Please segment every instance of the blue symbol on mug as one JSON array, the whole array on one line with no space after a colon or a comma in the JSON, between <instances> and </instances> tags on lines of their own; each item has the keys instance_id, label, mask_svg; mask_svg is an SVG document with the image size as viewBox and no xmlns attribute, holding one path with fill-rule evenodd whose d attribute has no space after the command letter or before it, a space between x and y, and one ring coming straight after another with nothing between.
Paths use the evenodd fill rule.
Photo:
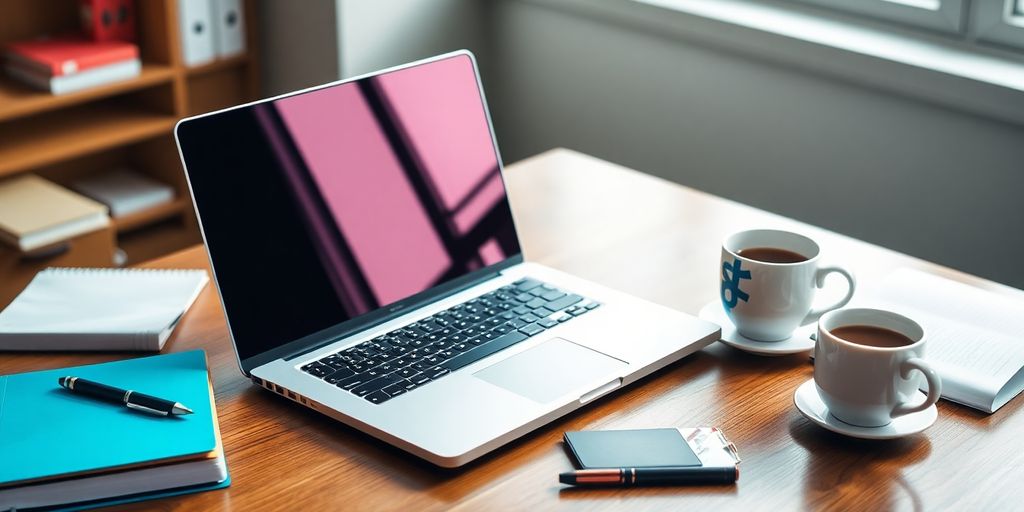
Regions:
<instances>
[{"instance_id":1,"label":"blue symbol on mug","mask_svg":"<svg viewBox=\"0 0 1024 512\"><path fill-rule=\"evenodd\" d=\"M740 289L739 285L741 279L751 279L751 272L741 268L742 261L736 258L733 263L725 262L722 263L721 299L725 307L730 310L737 306L738 300L749 301L749 295Z\"/></svg>"}]
</instances>

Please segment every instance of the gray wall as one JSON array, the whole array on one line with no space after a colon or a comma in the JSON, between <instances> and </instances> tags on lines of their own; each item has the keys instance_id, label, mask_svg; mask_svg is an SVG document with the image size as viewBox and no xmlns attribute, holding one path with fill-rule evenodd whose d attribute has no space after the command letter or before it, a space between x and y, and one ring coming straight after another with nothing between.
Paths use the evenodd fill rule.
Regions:
<instances>
[{"instance_id":1,"label":"gray wall","mask_svg":"<svg viewBox=\"0 0 1024 512\"><path fill-rule=\"evenodd\" d=\"M758 61L667 36L651 35L633 27L517 0L497 1L491 14L497 43L489 57L501 65L501 75L490 95L494 117L504 156L510 162L557 145L569 147L720 195L1018 287L1024 287L1024 268L1013 255L1024 253L1024 128ZM986 249L999 247L1001 256L993 257Z\"/></svg>"},{"instance_id":2,"label":"gray wall","mask_svg":"<svg viewBox=\"0 0 1024 512\"><path fill-rule=\"evenodd\" d=\"M478 55L503 155L509 163L552 147L570 147L662 177L1018 287L1024 287L1024 268L1011 257L991 257L980 248L998 247L1009 255L1024 253L1024 205L1017 197L1024 189L1024 128L789 68L668 35L655 35L633 26L521 0L407 0L403 1L337 0L339 73L351 75L466 46Z\"/></svg>"},{"instance_id":3,"label":"gray wall","mask_svg":"<svg viewBox=\"0 0 1024 512\"><path fill-rule=\"evenodd\" d=\"M450 51L467 48L479 54L486 53L488 40L484 31L488 3L475 0L339 0L339 32L341 36L342 75L353 76Z\"/></svg>"},{"instance_id":4,"label":"gray wall","mask_svg":"<svg viewBox=\"0 0 1024 512\"><path fill-rule=\"evenodd\" d=\"M339 42L336 5L336 0L261 0L258 5L259 13L262 86L265 97L336 80L340 75L338 48Z\"/></svg>"}]
</instances>

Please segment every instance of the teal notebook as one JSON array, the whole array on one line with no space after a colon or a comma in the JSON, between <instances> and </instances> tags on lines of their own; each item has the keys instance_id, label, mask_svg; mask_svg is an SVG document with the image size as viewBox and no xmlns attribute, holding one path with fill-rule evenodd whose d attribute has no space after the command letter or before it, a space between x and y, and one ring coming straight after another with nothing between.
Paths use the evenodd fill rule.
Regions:
<instances>
[{"instance_id":1,"label":"teal notebook","mask_svg":"<svg viewBox=\"0 0 1024 512\"><path fill-rule=\"evenodd\" d=\"M68 512L84 510L100 507L105 507L142 501L178 496L205 491L225 488L230 486L231 481L230 476L221 482L187 487L120 497L81 503L70 504L62 506L58 509Z\"/></svg>"},{"instance_id":2,"label":"teal notebook","mask_svg":"<svg viewBox=\"0 0 1024 512\"><path fill-rule=\"evenodd\" d=\"M0 468L0 487L36 480L43 480L85 472L104 471L208 453L217 448L217 432L204 351L192 351L92 365L0 376L0 452L4 455ZM76 376L180 402L192 409L194 414L170 418L145 415L127 408L75 395L59 387L57 381L60 376Z\"/></svg>"}]
</instances>

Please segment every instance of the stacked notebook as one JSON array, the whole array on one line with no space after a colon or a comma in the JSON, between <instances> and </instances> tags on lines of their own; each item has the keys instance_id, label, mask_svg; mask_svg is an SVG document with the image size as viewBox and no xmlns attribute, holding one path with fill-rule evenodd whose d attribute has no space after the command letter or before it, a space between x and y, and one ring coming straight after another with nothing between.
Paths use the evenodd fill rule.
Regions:
<instances>
[{"instance_id":1,"label":"stacked notebook","mask_svg":"<svg viewBox=\"0 0 1024 512\"><path fill-rule=\"evenodd\" d=\"M172 187L130 169L115 169L75 181L71 186L77 191L107 206L112 217L118 218L172 202L174 198L174 191Z\"/></svg>"},{"instance_id":2,"label":"stacked notebook","mask_svg":"<svg viewBox=\"0 0 1024 512\"><path fill-rule=\"evenodd\" d=\"M24 175L0 182L0 240L25 252L33 251L106 226L110 222L104 205L35 175Z\"/></svg>"},{"instance_id":3,"label":"stacked notebook","mask_svg":"<svg viewBox=\"0 0 1024 512\"><path fill-rule=\"evenodd\" d=\"M195 300L208 281L207 272L200 270L49 268L39 273L0 315L0 350L67 350L82 351L105 350L160 350L181 318Z\"/></svg>"},{"instance_id":4,"label":"stacked notebook","mask_svg":"<svg viewBox=\"0 0 1024 512\"><path fill-rule=\"evenodd\" d=\"M48 39L32 40L13 43L7 47L5 68L8 75L32 87L56 94L65 94L135 77L142 73L138 46L130 42L118 41L94 41L82 35L70 35Z\"/></svg>"},{"instance_id":5,"label":"stacked notebook","mask_svg":"<svg viewBox=\"0 0 1024 512\"><path fill-rule=\"evenodd\" d=\"M227 487L230 481L223 452L205 353L200 350L101 364L0 376L0 503L0 510L48 507L88 508ZM193 410L194 414L177 417L155 417L110 403L96 401L58 388L57 379L63 376L76 376L181 402Z\"/></svg>"}]
</instances>

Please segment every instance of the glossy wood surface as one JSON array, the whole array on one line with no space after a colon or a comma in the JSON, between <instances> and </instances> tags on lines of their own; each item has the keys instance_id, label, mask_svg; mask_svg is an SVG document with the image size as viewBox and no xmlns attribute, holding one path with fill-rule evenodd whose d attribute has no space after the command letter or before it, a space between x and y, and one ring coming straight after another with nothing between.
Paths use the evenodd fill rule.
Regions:
<instances>
[{"instance_id":1,"label":"glossy wood surface","mask_svg":"<svg viewBox=\"0 0 1024 512\"><path fill-rule=\"evenodd\" d=\"M874 442L846 439L807 422L793 406L793 391L813 374L806 355L763 359L716 344L456 471L439 469L329 419L269 393L244 379L236 366L216 293L208 286L178 328L164 352L203 348L208 352L227 457L234 484L229 489L135 505L134 509L201 510L548 510L552 509L693 510L1011 510L1024 505L1024 487L1018 484L1024 462L1020 435L1024 428L1020 397L991 416L942 400L937 423L922 434L899 440ZM717 298L719 243L730 232L751 227L788 227L811 235L821 243L826 259L851 265L865 284L900 266L917 267L1021 299L1024 293L564 150L555 150L509 167L506 178L527 257L689 313ZM559 441L565 430L696 426L719 425L737 445L742 458L741 479L736 486L583 490L559 486L555 475L572 467ZM118 359L128 354L6 354L0 355L0 374ZM169 268L207 268L205 252L199 246L143 266Z\"/></svg>"}]
</instances>

